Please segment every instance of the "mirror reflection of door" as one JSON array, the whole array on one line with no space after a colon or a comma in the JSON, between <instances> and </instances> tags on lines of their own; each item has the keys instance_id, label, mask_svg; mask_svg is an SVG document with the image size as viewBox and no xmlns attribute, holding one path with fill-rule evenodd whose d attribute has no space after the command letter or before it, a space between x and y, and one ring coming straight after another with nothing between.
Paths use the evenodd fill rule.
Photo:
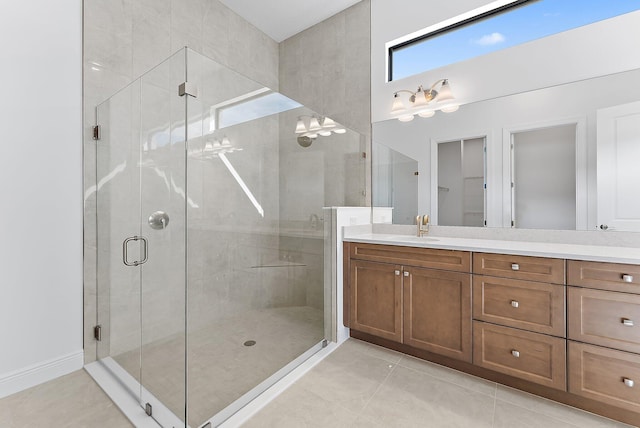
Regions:
<instances>
[{"instance_id":1,"label":"mirror reflection of door","mask_svg":"<svg viewBox=\"0 0 640 428\"><path fill-rule=\"evenodd\" d=\"M638 188L640 181L640 168L638 162L640 158L640 101L597 110L597 117L597 213L598 227L603 230L613 230L640 231L640 192Z\"/></svg>"},{"instance_id":2,"label":"mirror reflection of door","mask_svg":"<svg viewBox=\"0 0 640 428\"><path fill-rule=\"evenodd\" d=\"M576 123L513 133L511 136L512 226L519 228L563 230L576 230Z\"/></svg>"},{"instance_id":3,"label":"mirror reflection of door","mask_svg":"<svg viewBox=\"0 0 640 428\"><path fill-rule=\"evenodd\" d=\"M418 162L411 158L382 144L373 142L372 147L372 174L373 190L372 199L375 218L382 222L389 222L395 224L414 224L415 218L418 213ZM384 210L384 206L390 208L390 210Z\"/></svg>"},{"instance_id":4,"label":"mirror reflection of door","mask_svg":"<svg viewBox=\"0 0 640 428\"><path fill-rule=\"evenodd\" d=\"M475 138L437 143L437 224L447 226L474 226L481 227L485 225L485 137Z\"/></svg>"}]
</instances>

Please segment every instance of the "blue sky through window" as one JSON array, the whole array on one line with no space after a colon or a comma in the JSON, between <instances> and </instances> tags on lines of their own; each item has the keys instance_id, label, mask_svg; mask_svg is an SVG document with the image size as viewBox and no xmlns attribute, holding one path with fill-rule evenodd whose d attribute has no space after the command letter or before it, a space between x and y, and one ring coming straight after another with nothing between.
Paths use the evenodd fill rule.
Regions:
<instances>
[{"instance_id":1,"label":"blue sky through window","mask_svg":"<svg viewBox=\"0 0 640 428\"><path fill-rule=\"evenodd\" d=\"M393 51L393 81L415 74L534 40L640 9L640 0L539 0L506 12L452 30Z\"/></svg>"}]
</instances>

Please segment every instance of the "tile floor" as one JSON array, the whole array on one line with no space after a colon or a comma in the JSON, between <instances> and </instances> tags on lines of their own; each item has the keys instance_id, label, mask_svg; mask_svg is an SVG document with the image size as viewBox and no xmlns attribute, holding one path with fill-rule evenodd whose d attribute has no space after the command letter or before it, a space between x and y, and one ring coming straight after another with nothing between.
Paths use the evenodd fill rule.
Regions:
<instances>
[{"instance_id":1,"label":"tile floor","mask_svg":"<svg viewBox=\"0 0 640 428\"><path fill-rule=\"evenodd\" d=\"M356 340L350 339L296 383L244 424L243 428L334 427L394 427L466 427L592 428L624 427L628 426L433 364ZM0 428L45 427L94 427L123 428L132 426L84 371L79 371L0 400Z\"/></svg>"}]
</instances>

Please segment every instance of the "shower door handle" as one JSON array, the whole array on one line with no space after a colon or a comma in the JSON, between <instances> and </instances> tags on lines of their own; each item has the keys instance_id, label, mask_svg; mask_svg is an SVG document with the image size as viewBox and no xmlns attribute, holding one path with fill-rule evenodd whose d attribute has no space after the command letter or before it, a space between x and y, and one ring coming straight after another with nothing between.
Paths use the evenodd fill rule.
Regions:
<instances>
[{"instance_id":1,"label":"shower door handle","mask_svg":"<svg viewBox=\"0 0 640 428\"><path fill-rule=\"evenodd\" d=\"M126 238L123 242L123 263L127 266L138 266L145 263L148 259L148 242L146 238L142 236L134 236ZM132 241L142 241L143 256L142 260L138 260L131 262L128 261L128 244Z\"/></svg>"}]
</instances>

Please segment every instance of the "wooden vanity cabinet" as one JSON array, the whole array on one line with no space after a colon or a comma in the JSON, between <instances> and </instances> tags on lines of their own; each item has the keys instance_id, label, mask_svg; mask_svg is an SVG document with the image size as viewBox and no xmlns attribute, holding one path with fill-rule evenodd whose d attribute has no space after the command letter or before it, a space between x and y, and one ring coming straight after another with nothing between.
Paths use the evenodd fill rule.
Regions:
<instances>
[{"instance_id":1,"label":"wooden vanity cabinet","mask_svg":"<svg viewBox=\"0 0 640 428\"><path fill-rule=\"evenodd\" d=\"M345 253L349 253L348 264L349 275L348 296L345 292L345 303L348 307L349 316L346 325L351 329L456 359L471 362L472 357L470 252L352 243L345 243Z\"/></svg>"},{"instance_id":2,"label":"wooden vanity cabinet","mask_svg":"<svg viewBox=\"0 0 640 428\"><path fill-rule=\"evenodd\" d=\"M414 347L461 360L471 362L472 358L471 301L471 275L467 273L453 272L430 269L410 267L404 267L405 276L403 282L404 306L403 304L404 326L403 343Z\"/></svg>"},{"instance_id":3,"label":"wooden vanity cabinet","mask_svg":"<svg viewBox=\"0 0 640 428\"><path fill-rule=\"evenodd\" d=\"M360 331L398 342L402 342L403 335L402 310L402 267L398 265L372 262L360 260L351 261L350 276L351 290L350 297L350 327Z\"/></svg>"},{"instance_id":4,"label":"wooden vanity cabinet","mask_svg":"<svg viewBox=\"0 0 640 428\"><path fill-rule=\"evenodd\" d=\"M640 267L633 265L537 257L354 243L345 243L345 325L351 328L354 336L460 370L640 427Z\"/></svg>"}]
</instances>

